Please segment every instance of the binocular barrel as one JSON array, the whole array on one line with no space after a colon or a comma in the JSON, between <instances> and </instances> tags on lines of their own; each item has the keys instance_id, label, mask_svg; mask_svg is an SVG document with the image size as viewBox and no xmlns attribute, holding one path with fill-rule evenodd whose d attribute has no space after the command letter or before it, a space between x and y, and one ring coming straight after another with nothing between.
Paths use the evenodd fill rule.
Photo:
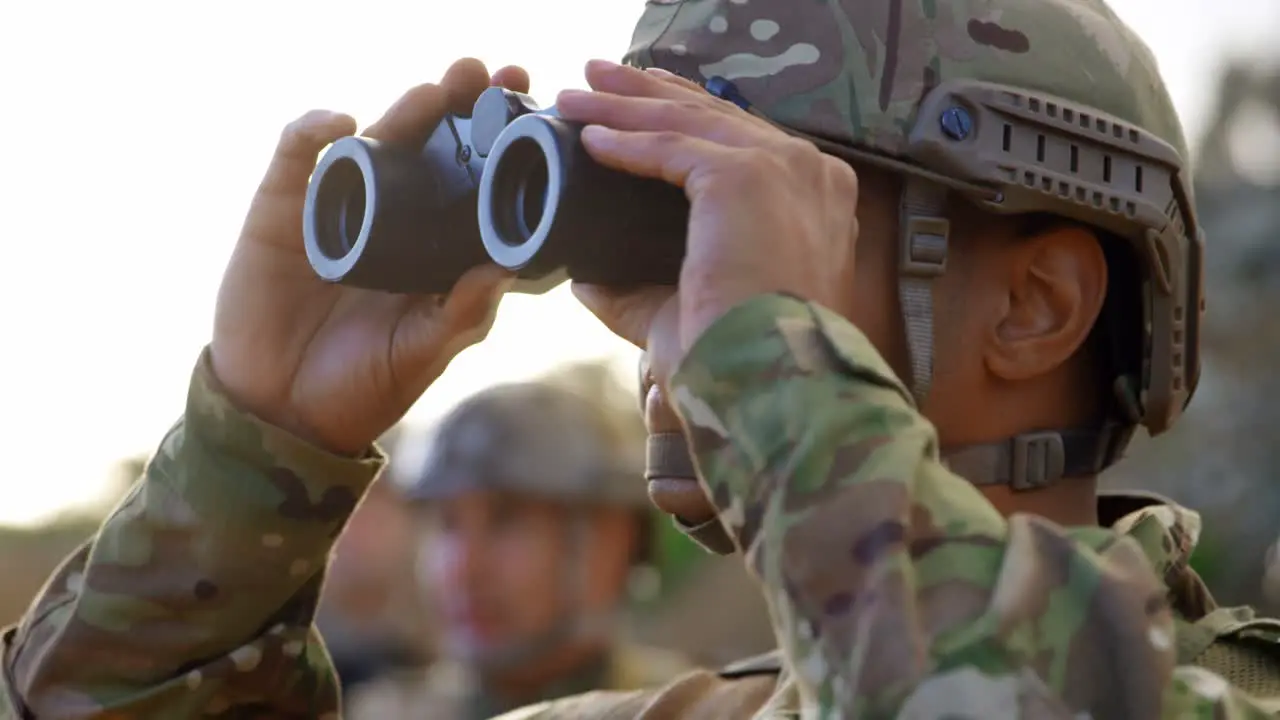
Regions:
<instances>
[{"instance_id":1,"label":"binocular barrel","mask_svg":"<svg viewBox=\"0 0 1280 720\"><path fill-rule=\"evenodd\" d=\"M676 283L684 255L689 206L683 191L669 184L609 169L592 160L580 142L581 125L560 119L553 108L540 111L529 97L500 88L490 88L481 95L470 116L446 116L419 148L352 136L336 141L320 160L312 176L305 201L303 224L307 256L315 272L325 280L364 288L400 293L445 293L469 268L492 262L517 273L516 292L541 293L567 279L612 286Z\"/></svg>"}]
</instances>

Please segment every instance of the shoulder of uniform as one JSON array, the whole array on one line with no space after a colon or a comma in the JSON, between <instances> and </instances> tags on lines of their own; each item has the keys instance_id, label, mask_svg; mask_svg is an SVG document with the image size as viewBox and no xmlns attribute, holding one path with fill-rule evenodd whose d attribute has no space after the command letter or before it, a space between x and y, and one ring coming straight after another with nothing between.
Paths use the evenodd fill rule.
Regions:
<instances>
[{"instance_id":1,"label":"shoulder of uniform","mask_svg":"<svg viewBox=\"0 0 1280 720\"><path fill-rule=\"evenodd\" d=\"M1115 533L1137 543L1156 575L1168 589L1170 600L1176 613L1184 618L1198 618L1218 606L1210 590L1191 566L1190 561L1199 541L1202 523L1198 513L1162 496L1152 493L1127 492L1102 495L1098 499L1099 524L1109 528Z\"/></svg>"},{"instance_id":2,"label":"shoulder of uniform","mask_svg":"<svg viewBox=\"0 0 1280 720\"><path fill-rule=\"evenodd\" d=\"M407 710L416 704L418 695L422 693L425 677L425 670L421 668L413 669L404 668L386 671L374 678L360 684L346 693L343 703L347 714L352 717L374 717L397 718L403 716Z\"/></svg>"},{"instance_id":3,"label":"shoulder of uniform","mask_svg":"<svg viewBox=\"0 0 1280 720\"><path fill-rule=\"evenodd\" d=\"M1102 491L1097 493L1097 505L1099 524L1104 527L1112 527L1123 518L1150 507L1163 505L1168 506L1179 507L1177 503L1165 496L1154 492L1131 490L1122 491Z\"/></svg>"},{"instance_id":4,"label":"shoulder of uniform","mask_svg":"<svg viewBox=\"0 0 1280 720\"><path fill-rule=\"evenodd\" d=\"M672 650L637 644L623 643L614 650L612 661L612 689L621 690L642 688L665 684L674 678L696 669L686 656Z\"/></svg>"},{"instance_id":5,"label":"shoulder of uniform","mask_svg":"<svg viewBox=\"0 0 1280 720\"><path fill-rule=\"evenodd\" d=\"M455 668L447 663L437 663L427 668L411 668L390 670L354 689L344 703L349 716L355 718L384 718L394 720L452 714L451 708L459 707L460 699L467 686L466 680L456 676Z\"/></svg>"},{"instance_id":6,"label":"shoulder of uniform","mask_svg":"<svg viewBox=\"0 0 1280 720\"><path fill-rule=\"evenodd\" d=\"M732 679L761 675L777 675L781 673L783 667L781 653L778 649L769 652L736 661L722 668L717 672L721 678Z\"/></svg>"},{"instance_id":7,"label":"shoulder of uniform","mask_svg":"<svg viewBox=\"0 0 1280 720\"><path fill-rule=\"evenodd\" d=\"M433 690L442 693L447 692L461 696L473 691L477 682L473 673L462 665L457 663L442 660L434 663L425 671L425 677L420 676L420 681Z\"/></svg>"},{"instance_id":8,"label":"shoulder of uniform","mask_svg":"<svg viewBox=\"0 0 1280 720\"><path fill-rule=\"evenodd\" d=\"M1181 566L1187 563L1198 542L1201 533L1202 523L1199 513L1153 493L1124 493L1099 497L1099 522L1119 534L1129 536L1138 541L1155 566L1159 575L1164 575L1170 566Z\"/></svg>"},{"instance_id":9,"label":"shoulder of uniform","mask_svg":"<svg viewBox=\"0 0 1280 720\"><path fill-rule=\"evenodd\" d=\"M582 720L586 718L624 718L650 716L649 708L655 696L653 690L636 690L624 691L593 691L542 702L507 712L491 720Z\"/></svg>"}]
</instances>

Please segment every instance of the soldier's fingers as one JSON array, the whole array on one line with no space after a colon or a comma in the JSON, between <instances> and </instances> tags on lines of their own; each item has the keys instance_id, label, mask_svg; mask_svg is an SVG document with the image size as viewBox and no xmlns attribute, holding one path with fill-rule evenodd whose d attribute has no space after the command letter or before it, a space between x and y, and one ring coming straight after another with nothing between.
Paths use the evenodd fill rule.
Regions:
<instances>
[{"instance_id":1,"label":"soldier's fingers","mask_svg":"<svg viewBox=\"0 0 1280 720\"><path fill-rule=\"evenodd\" d=\"M693 92L706 92L702 86L688 79L661 68L653 67L645 68L645 72L663 81L675 84Z\"/></svg>"},{"instance_id":2,"label":"soldier's fingers","mask_svg":"<svg viewBox=\"0 0 1280 720\"><path fill-rule=\"evenodd\" d=\"M499 86L516 92L525 93L529 92L531 82L528 72L523 68L516 66L507 66L500 69L493 74L490 82L491 86Z\"/></svg>"},{"instance_id":3,"label":"soldier's fingers","mask_svg":"<svg viewBox=\"0 0 1280 720\"><path fill-rule=\"evenodd\" d=\"M590 87L596 91L624 96L662 98L674 101L701 104L726 116L764 129L777 130L774 126L762 118L744 110L735 104L711 94L701 85L658 68L643 70L596 59L587 64L587 77Z\"/></svg>"},{"instance_id":4,"label":"soldier's fingers","mask_svg":"<svg viewBox=\"0 0 1280 720\"><path fill-rule=\"evenodd\" d=\"M313 110L287 125L282 132L274 155L259 188L259 195L282 194L296 194L304 191L315 166L319 152L337 139L355 132L356 121L348 115L320 110Z\"/></svg>"},{"instance_id":5,"label":"soldier's fingers","mask_svg":"<svg viewBox=\"0 0 1280 720\"><path fill-rule=\"evenodd\" d=\"M622 95L700 101L711 105L722 101L706 92L701 86L693 83L686 84L666 81L657 75L629 66L621 65L604 60L592 60L586 64L585 74L589 87L597 91Z\"/></svg>"},{"instance_id":6,"label":"soldier's fingers","mask_svg":"<svg viewBox=\"0 0 1280 720\"><path fill-rule=\"evenodd\" d=\"M777 130L746 121L744 113L734 117L704 103L696 101L618 95L601 92L566 90L559 95L556 106L562 117L569 120L589 124L597 124L618 130L651 132L672 131L736 147L754 147L787 137Z\"/></svg>"},{"instance_id":7,"label":"soldier's fingers","mask_svg":"<svg viewBox=\"0 0 1280 720\"><path fill-rule=\"evenodd\" d=\"M484 264L468 270L459 280L446 298L441 309L441 318L453 331L463 331L480 323L490 314L515 279L511 272L495 264Z\"/></svg>"},{"instance_id":8,"label":"soldier's fingers","mask_svg":"<svg viewBox=\"0 0 1280 720\"><path fill-rule=\"evenodd\" d=\"M584 128L581 136L585 147L595 160L608 167L639 176L659 179L678 187L685 188L691 177L697 170L710 171L730 160L736 149L716 142L670 130L656 131L621 131L598 125L589 125Z\"/></svg>"},{"instance_id":9,"label":"soldier's fingers","mask_svg":"<svg viewBox=\"0 0 1280 720\"><path fill-rule=\"evenodd\" d=\"M408 307L394 334L392 362L395 377L406 380L405 392L414 398L438 375L457 353L482 339L493 323L499 302L514 278L509 272L495 265L482 265L465 272L447 296L420 296Z\"/></svg>"},{"instance_id":10,"label":"soldier's fingers","mask_svg":"<svg viewBox=\"0 0 1280 720\"><path fill-rule=\"evenodd\" d=\"M475 59L465 58L453 63L440 83L419 85L409 90L387 110L383 116L363 132L364 136L385 141L413 144L423 143L444 115L450 112L468 114L477 97L490 83L490 76L483 63Z\"/></svg>"}]
</instances>

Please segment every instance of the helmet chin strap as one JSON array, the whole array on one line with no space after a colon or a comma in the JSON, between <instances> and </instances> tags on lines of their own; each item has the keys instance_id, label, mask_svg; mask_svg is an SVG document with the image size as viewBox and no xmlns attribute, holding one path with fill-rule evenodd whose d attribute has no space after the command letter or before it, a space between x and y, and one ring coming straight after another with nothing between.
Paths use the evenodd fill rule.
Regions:
<instances>
[{"instance_id":1,"label":"helmet chin strap","mask_svg":"<svg viewBox=\"0 0 1280 720\"><path fill-rule=\"evenodd\" d=\"M934 308L933 283L946 272L951 229L946 213L948 189L939 184L907 175L900 204L899 301L909 353L911 373L910 386L918 407L923 409L932 384L934 365ZM951 470L978 486L1004 485L1018 491L1044 488L1064 478L1096 475L1115 460L1127 442L1129 430L1117 423L1108 423L1097 429L1041 430L1016 435L1004 441L943 451L943 461Z\"/></svg>"},{"instance_id":2,"label":"helmet chin strap","mask_svg":"<svg viewBox=\"0 0 1280 720\"><path fill-rule=\"evenodd\" d=\"M474 667L482 673L500 672L531 663L571 643L608 637L616 626L618 613L612 610L592 611L585 608L588 580L588 569L585 556L589 540L589 513L579 509L567 526L568 550L561 579L566 603L564 610L551 625L535 635L485 651L461 651L455 654L456 660Z\"/></svg>"},{"instance_id":3,"label":"helmet chin strap","mask_svg":"<svg viewBox=\"0 0 1280 720\"><path fill-rule=\"evenodd\" d=\"M977 486L1006 486L1019 491L1041 489L1065 478L1095 476L1118 458L1132 433L1132 424L1109 422L1094 428L1028 431L997 442L943 450L942 461L954 472ZM911 378L909 384L918 408L923 409L932 386L934 363L934 308L933 283L946 272L952 227L946 215L948 190L944 185L906 174L900 206L899 301L909 353ZM664 478L698 480L684 437L678 432L651 434L647 440L646 479ZM719 554L731 554L735 548L716 518L695 527L677 523L685 533L709 551ZM1122 407L1132 406L1131 395L1122 379L1114 388Z\"/></svg>"}]
</instances>

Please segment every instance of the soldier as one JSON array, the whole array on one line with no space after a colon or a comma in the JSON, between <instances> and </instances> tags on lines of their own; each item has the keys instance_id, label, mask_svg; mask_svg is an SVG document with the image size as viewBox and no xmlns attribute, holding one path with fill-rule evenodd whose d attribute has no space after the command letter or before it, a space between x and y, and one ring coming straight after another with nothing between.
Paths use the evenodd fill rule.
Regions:
<instances>
[{"instance_id":1,"label":"soldier","mask_svg":"<svg viewBox=\"0 0 1280 720\"><path fill-rule=\"evenodd\" d=\"M684 675L657 692L597 693L514 712L530 717L846 717L1259 718L1274 715L1278 624L1214 605L1184 564L1197 532L1193 515L1157 502L1115 519L1099 512L1093 482L1139 424L1158 434L1177 418L1197 383L1201 248L1179 124L1149 52L1100 0L1032 0L800 2L793 0L651 0L638 26L629 62L678 71L706 84L600 61L587 66L588 91L560 95L561 116L587 124L581 139L598 162L682 186L691 203L680 289L642 288L621 296L585 286L579 296L618 334L644 345L690 450L697 486L670 470L650 492L709 545L721 534L760 578L781 652L776 666ZM157 716L324 717L341 707L331 670L310 626L327 551L383 461L372 441L403 414L459 351L487 331L505 274L488 266L469 271L445 298L393 296L320 283L306 267L298 211L319 150L356 127L345 115L307 114L284 134L224 277L212 342L194 370L185 415L93 545L65 562L4 645L6 693L14 715L53 717ZM365 134L393 142L418 143L446 109L465 110L489 81L527 89L527 74L459 61L439 84L413 89Z\"/></svg>"},{"instance_id":2,"label":"soldier","mask_svg":"<svg viewBox=\"0 0 1280 720\"><path fill-rule=\"evenodd\" d=\"M773 354L758 340L759 367L788 380L792 394L836 395L877 408L864 437L834 439L819 453L795 453L820 434L802 432L781 447L748 447L786 427L758 410L781 394L748 385L750 362L713 359L705 336L690 350L687 300L578 288L580 298L636 345L668 349L658 379L643 371L652 446L651 495L689 535L715 553L747 552L784 615L783 651L740 662L718 673L694 672L657 693L562 699L503 718L715 716L728 706L751 713L806 708L873 714L892 708L910 716L1156 716L1159 701L1118 685L1149 677L1162 663L1180 664L1162 699L1167 718L1211 676L1219 698L1243 690L1240 713L1280 712L1280 621L1257 618L1251 608L1220 608L1188 562L1201 529L1198 515L1154 494L1096 492L1095 476L1119 459L1137 425L1157 435L1177 420L1197 384L1202 257L1181 128L1146 47L1100 2L937 4L864 3L801 8L781 0L650 3L626 60L675 85L694 85L849 162L858 170L860 239L852 302L829 304L866 333L854 336L824 307L738 309L734 331L721 318L718 344L745 343L751 333L773 337ZM1165 651L1107 661L1098 621L1036 604L1060 601L1070 584L1047 545L1067 542L1097 548L1106 558L1100 576L1140 557L1164 582L1165 620L1148 606L1146 627L1174 629ZM666 154L641 135L665 125L733 147L745 142L722 125L708 134L710 112L643 104L602 94L561 98L563 116L627 131L597 149L596 157L628 171L682 181L687 189L716 163L671 157L676 151L695 152L692 141L665 137ZM983 632L941 611L971 603L970 616L1003 625L1059 626L1063 641L1038 646L1054 656L983 676L959 671L901 690L923 672L910 656L945 664L938 632ZM944 522L973 523L959 488L933 488L942 467L968 480L1007 521L1002 573L1029 573L979 582L928 562L982 563L959 546L991 541L986 531L941 531ZM902 547L913 558L906 583L874 581L875 562L855 561L842 578L824 567L790 572L788 564L841 543ZM822 375L857 375L910 395L927 419L888 416L867 390ZM907 468L871 453L918 429L940 464ZM807 494L778 490L773 472L822 461L827 486ZM1054 702L1038 687L1054 662L1072 676L1085 662L1108 667L1112 678L1057 683ZM883 280L894 273L903 329L885 327ZM902 634L845 639L851 628L875 618ZM884 594L898 602L914 589L917 612L887 613L875 603ZM1132 576L1097 595L1149 592ZM875 666L895 642L907 645L899 665ZM1100 524L1116 533L1102 543L1085 540ZM1006 591L1018 596L1017 610L993 602ZM684 394L671 409L660 385ZM1199 700L1182 706L1188 715L1210 711ZM592 88L617 94L615 80L601 80ZM741 487L744 466L763 477ZM687 436L695 458L676 457ZM1012 533L1019 528L1029 534L1021 550ZM843 495L843 512L824 509ZM811 679L795 669L822 666ZM822 425L817 402L809 422ZM1017 675L1039 667L1038 680ZM880 501L880 513L859 508Z\"/></svg>"},{"instance_id":3,"label":"soldier","mask_svg":"<svg viewBox=\"0 0 1280 720\"><path fill-rule=\"evenodd\" d=\"M316 621L341 682L343 694L349 695L354 689L387 672L428 663L433 633L428 614L421 612L420 592L412 583L404 583L405 573L413 567L411 515L385 478L375 482L352 517L331 556Z\"/></svg>"},{"instance_id":4,"label":"soldier","mask_svg":"<svg viewBox=\"0 0 1280 720\"><path fill-rule=\"evenodd\" d=\"M420 539L419 562L426 590L434 596L443 659L428 670L389 676L350 696L347 715L354 720L484 719L534 701L605 688L623 690L658 686L690 668L674 654L624 643L614 637L634 570L650 562L651 507L642 482L643 443L626 423L613 421L608 411L569 390L538 382L497 386L479 393L456 407L440 424L425 453L410 445L424 439L410 435L397 446L391 475L415 508ZM402 458L422 458L422 463L400 464Z\"/></svg>"},{"instance_id":5,"label":"soldier","mask_svg":"<svg viewBox=\"0 0 1280 720\"><path fill-rule=\"evenodd\" d=\"M340 681L342 693L348 696L355 688L383 674L430 663L435 633L430 614L422 612L423 598L421 589L403 579L414 565L412 516L389 479L396 469L392 462L385 474L368 489L331 553L315 624L324 641ZM398 423L377 440L381 447L394 447L405 429Z\"/></svg>"}]
</instances>

